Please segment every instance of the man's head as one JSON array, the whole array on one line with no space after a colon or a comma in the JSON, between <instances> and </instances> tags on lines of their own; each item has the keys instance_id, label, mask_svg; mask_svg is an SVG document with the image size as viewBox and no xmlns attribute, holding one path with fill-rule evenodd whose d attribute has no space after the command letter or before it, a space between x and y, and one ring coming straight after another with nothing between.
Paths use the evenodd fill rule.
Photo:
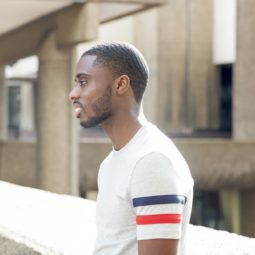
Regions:
<instances>
[{"instance_id":1,"label":"man's head","mask_svg":"<svg viewBox=\"0 0 255 255\"><path fill-rule=\"evenodd\" d=\"M138 50L131 45L126 43L112 43L108 44L101 44L91 48L84 53L77 64L76 77L75 79L76 85L70 93L70 98L73 102L75 106L76 116L80 118L81 125L85 127L91 127L102 123L113 116L116 112L122 108L131 107L131 104L136 105L140 105L148 80L148 69L147 64L142 55Z\"/></svg>"},{"instance_id":2,"label":"man's head","mask_svg":"<svg viewBox=\"0 0 255 255\"><path fill-rule=\"evenodd\" d=\"M113 76L117 77L123 75L127 75L130 80L130 84L133 91L136 102L139 103L141 102L148 80L149 72L148 67L146 61L143 56L135 47L130 44L126 43L109 43L105 44L100 44L91 48L84 53L82 57L90 55L91 56L97 56L96 60L94 64L97 65L106 67L110 69L113 75Z\"/></svg>"}]
</instances>

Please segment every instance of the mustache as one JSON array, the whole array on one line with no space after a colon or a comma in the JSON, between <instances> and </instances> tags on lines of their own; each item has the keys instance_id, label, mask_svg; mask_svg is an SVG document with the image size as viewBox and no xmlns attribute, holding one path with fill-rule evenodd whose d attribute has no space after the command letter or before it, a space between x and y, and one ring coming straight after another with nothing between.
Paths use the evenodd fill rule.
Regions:
<instances>
[{"instance_id":1,"label":"mustache","mask_svg":"<svg viewBox=\"0 0 255 255\"><path fill-rule=\"evenodd\" d=\"M74 100L73 103L73 105L78 105L83 109L84 108L82 104L77 100Z\"/></svg>"}]
</instances>

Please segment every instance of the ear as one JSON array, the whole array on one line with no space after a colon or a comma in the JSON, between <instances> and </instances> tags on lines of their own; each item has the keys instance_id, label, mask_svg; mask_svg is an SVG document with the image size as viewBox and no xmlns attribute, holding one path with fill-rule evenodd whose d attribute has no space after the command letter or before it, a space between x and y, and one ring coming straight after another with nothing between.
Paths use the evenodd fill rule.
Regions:
<instances>
[{"instance_id":1,"label":"ear","mask_svg":"<svg viewBox=\"0 0 255 255\"><path fill-rule=\"evenodd\" d=\"M128 76L126 75L121 75L121 76L117 78L115 84L115 88L116 94L121 95L125 94L128 90L130 87L130 80Z\"/></svg>"}]
</instances>

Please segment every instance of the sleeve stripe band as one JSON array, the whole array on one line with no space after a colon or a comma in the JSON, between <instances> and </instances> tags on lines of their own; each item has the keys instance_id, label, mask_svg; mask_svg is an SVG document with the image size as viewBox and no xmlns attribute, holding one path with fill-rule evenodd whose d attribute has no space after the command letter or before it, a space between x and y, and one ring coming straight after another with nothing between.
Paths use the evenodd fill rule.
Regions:
<instances>
[{"instance_id":1,"label":"sleeve stripe band","mask_svg":"<svg viewBox=\"0 0 255 255\"><path fill-rule=\"evenodd\" d=\"M137 225L157 224L177 224L181 222L181 214L158 214L156 215L137 215L136 217L136 221Z\"/></svg>"},{"instance_id":2,"label":"sleeve stripe band","mask_svg":"<svg viewBox=\"0 0 255 255\"><path fill-rule=\"evenodd\" d=\"M180 195L160 195L158 196L153 196L134 198L133 201L133 205L134 207L150 205L165 204L169 204L173 203L178 204L185 204L187 200L186 196Z\"/></svg>"}]
</instances>

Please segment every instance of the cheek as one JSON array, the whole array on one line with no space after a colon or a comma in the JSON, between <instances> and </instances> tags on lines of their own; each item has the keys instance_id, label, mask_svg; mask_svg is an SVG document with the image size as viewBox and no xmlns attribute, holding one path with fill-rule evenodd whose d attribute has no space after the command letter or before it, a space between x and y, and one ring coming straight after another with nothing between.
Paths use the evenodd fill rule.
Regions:
<instances>
[{"instance_id":1,"label":"cheek","mask_svg":"<svg viewBox=\"0 0 255 255\"><path fill-rule=\"evenodd\" d=\"M97 95L97 93L96 89L92 86L88 86L84 88L81 94L81 96L83 103L87 104L88 103L92 102L96 99Z\"/></svg>"}]
</instances>

